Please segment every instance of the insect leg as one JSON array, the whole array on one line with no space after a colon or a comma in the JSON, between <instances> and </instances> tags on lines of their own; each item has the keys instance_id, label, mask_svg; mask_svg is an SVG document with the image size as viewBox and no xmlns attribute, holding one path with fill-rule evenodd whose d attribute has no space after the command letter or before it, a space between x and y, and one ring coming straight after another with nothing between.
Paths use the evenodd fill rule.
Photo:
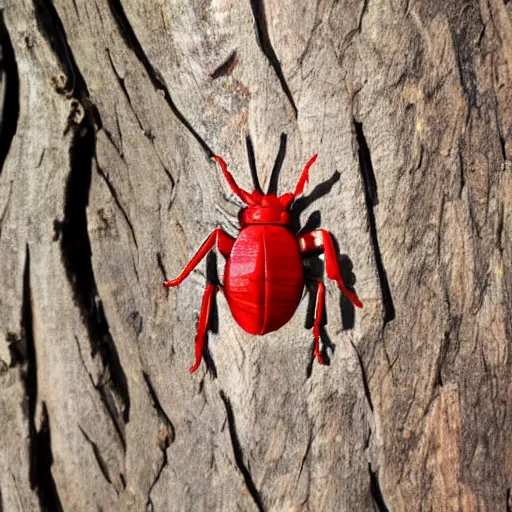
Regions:
<instances>
[{"instance_id":1,"label":"insect leg","mask_svg":"<svg viewBox=\"0 0 512 512\"><path fill-rule=\"evenodd\" d=\"M318 156L316 153L307 163L304 168L302 172L300 177L293 195L296 197L302 195L304 188L308 181L309 175L309 170L310 168L316 160Z\"/></svg>"},{"instance_id":2,"label":"insect leg","mask_svg":"<svg viewBox=\"0 0 512 512\"><path fill-rule=\"evenodd\" d=\"M314 324L313 328L314 344L314 355L320 364L324 366L325 362L321 354L319 345L320 335L320 326L324 312L325 300L325 287L324 283L320 281L318 284L316 301L315 316Z\"/></svg>"},{"instance_id":3,"label":"insect leg","mask_svg":"<svg viewBox=\"0 0 512 512\"><path fill-rule=\"evenodd\" d=\"M232 247L234 243L234 239L220 228L216 228L209 236L178 277L174 279L164 281L164 286L171 287L179 285L192 271L206 255L211 250L217 245L221 254L226 257L229 256Z\"/></svg>"},{"instance_id":4,"label":"insect leg","mask_svg":"<svg viewBox=\"0 0 512 512\"><path fill-rule=\"evenodd\" d=\"M213 284L207 284L202 300L201 309L198 321L197 331L195 339L195 363L189 370L191 374L196 371L200 365L204 348L207 331L213 299L217 290L217 285Z\"/></svg>"},{"instance_id":5,"label":"insect leg","mask_svg":"<svg viewBox=\"0 0 512 512\"><path fill-rule=\"evenodd\" d=\"M215 155L211 158L213 158L217 161L220 166L226 180L232 192L240 198L244 203L249 204L254 204L251 198L251 194L240 188L236 183L233 177L227 168L227 164L225 162L221 157Z\"/></svg>"},{"instance_id":6,"label":"insect leg","mask_svg":"<svg viewBox=\"0 0 512 512\"><path fill-rule=\"evenodd\" d=\"M333 243L331 234L327 231L323 229L319 229L303 235L298 238L299 246L302 253L317 250L323 250L325 255L325 265L327 277L335 281L343 294L346 296L355 307L362 308L363 306L357 295L346 287L341 276L336 254Z\"/></svg>"}]
</instances>

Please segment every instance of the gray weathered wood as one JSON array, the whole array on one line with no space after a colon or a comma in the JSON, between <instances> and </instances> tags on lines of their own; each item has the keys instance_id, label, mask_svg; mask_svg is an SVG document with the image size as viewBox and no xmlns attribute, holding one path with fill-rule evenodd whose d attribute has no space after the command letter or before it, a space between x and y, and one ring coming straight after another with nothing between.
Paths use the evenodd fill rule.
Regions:
<instances>
[{"instance_id":1,"label":"gray weathered wood","mask_svg":"<svg viewBox=\"0 0 512 512\"><path fill-rule=\"evenodd\" d=\"M511 227L512 184L512 1L373 0L313 2L285 0L186 2L178 0L0 0L2 122L0 148L0 420L0 510L129 511L244 510L293 511L482 511L509 510L512 470L511 347L512 327ZM337 237L344 271L353 272L364 309L353 312L332 282L327 284L327 336L335 346L329 366L311 365L312 332L304 327L308 306L305 297L291 323L262 339L245 334L236 324L221 293L217 298L219 327L208 341L217 376L204 365L191 377L195 326L206 278L206 261L178 289L164 290L162 280L177 275L208 234L218 225L235 236L238 208L210 154L221 154L241 187L252 188L244 138L251 135L261 182L268 182L283 132L287 135L286 153L279 179L280 191L291 190L307 158L319 152L307 192L315 196L300 215L301 223L318 220Z\"/></svg>"}]
</instances>

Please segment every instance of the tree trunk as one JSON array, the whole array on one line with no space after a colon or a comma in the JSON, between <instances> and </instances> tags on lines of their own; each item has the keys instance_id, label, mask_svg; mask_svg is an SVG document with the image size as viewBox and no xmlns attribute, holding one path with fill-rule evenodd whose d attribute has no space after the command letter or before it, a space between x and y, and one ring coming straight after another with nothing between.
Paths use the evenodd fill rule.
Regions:
<instances>
[{"instance_id":1,"label":"tree trunk","mask_svg":"<svg viewBox=\"0 0 512 512\"><path fill-rule=\"evenodd\" d=\"M512 468L511 346L512 324L511 228L512 224L512 2L500 0L389 0L329 1L258 0L205 2L201 0L4 0L0 23L2 116L0 150L0 468L0 511L387 511L509 511ZM344 276L352 277L365 308L355 311L332 282L327 283L327 323L321 334L331 363L323 367L312 361L311 304L304 298L291 322L265 337L248 336L236 323L220 293L205 363L191 376L196 325L205 283L215 272L204 261L179 288L163 289L163 279L176 276L216 225L236 237L238 206L210 155L222 155L241 188L252 189L245 138L252 139L260 181L268 185L278 150L283 161L278 191L292 191L307 158L318 152L305 196L293 210L305 229L320 225L335 235ZM322 260L313 258L308 265L315 269Z\"/></svg>"}]
</instances>

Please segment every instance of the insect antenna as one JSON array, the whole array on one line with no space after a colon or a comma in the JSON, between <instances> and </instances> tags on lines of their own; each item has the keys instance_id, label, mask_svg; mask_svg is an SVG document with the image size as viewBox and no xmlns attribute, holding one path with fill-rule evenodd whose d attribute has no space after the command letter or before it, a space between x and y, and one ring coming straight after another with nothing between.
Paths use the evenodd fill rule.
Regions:
<instances>
[{"instance_id":1,"label":"insect antenna","mask_svg":"<svg viewBox=\"0 0 512 512\"><path fill-rule=\"evenodd\" d=\"M287 135L282 132L280 139L280 146L273 169L271 175L268 189L267 194L273 194L277 195L278 183L279 176L281 169L286 153Z\"/></svg>"},{"instance_id":2,"label":"insect antenna","mask_svg":"<svg viewBox=\"0 0 512 512\"><path fill-rule=\"evenodd\" d=\"M246 144L249 163L253 184L256 191L263 195L264 194L259 181L257 173L255 157L253 148L250 136L246 136Z\"/></svg>"}]
</instances>

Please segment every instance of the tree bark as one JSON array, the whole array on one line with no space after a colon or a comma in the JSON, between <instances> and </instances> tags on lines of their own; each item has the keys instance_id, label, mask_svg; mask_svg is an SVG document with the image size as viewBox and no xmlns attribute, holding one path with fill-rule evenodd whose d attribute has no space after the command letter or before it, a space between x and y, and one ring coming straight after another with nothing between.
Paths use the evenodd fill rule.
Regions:
<instances>
[{"instance_id":1,"label":"tree bark","mask_svg":"<svg viewBox=\"0 0 512 512\"><path fill-rule=\"evenodd\" d=\"M0 215L0 467L0 511L286 511L509 511L512 468L511 346L512 322L511 228L512 224L512 2L500 0L392 0L326 1L258 0L213 2L169 0L1 0L0 24L1 68ZM236 237L238 208L211 155L222 155L241 188L252 189L246 150L246 135L252 139L260 180L266 189L278 150L284 161L279 177L279 192L292 190L308 157L318 152L306 196L294 209L302 227L321 226L335 234L343 274L353 278L364 308L355 312L333 283L327 283L327 322L322 335L331 364L323 367L312 361L311 300L304 298L291 322L265 337L248 336L235 322L221 293L209 341L209 363L190 376L197 316L210 267L204 262L179 288L163 289L163 279L176 276L216 225Z\"/></svg>"}]
</instances>

